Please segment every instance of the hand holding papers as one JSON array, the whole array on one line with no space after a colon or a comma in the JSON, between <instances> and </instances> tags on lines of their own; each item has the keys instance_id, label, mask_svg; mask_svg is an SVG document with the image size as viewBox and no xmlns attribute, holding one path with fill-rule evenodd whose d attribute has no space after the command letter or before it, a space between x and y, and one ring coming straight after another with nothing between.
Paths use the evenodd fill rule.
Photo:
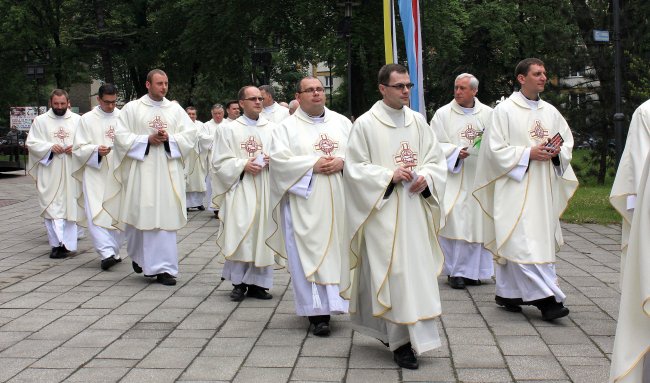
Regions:
<instances>
[{"instance_id":1,"label":"hand holding papers","mask_svg":"<svg viewBox=\"0 0 650 383\"><path fill-rule=\"evenodd\" d=\"M426 181L424 177L418 176L416 172L409 169L405 167L400 167L395 170L393 177L393 182L395 183L401 181L404 188L409 191L409 196L411 197L422 192L426 187Z\"/></svg>"},{"instance_id":2,"label":"hand holding papers","mask_svg":"<svg viewBox=\"0 0 650 383\"><path fill-rule=\"evenodd\" d=\"M260 173L264 166L259 164L258 161L259 156L257 156L257 157L249 159L245 166L244 171L254 176ZM262 156L262 164L264 164L264 161Z\"/></svg>"}]
</instances>

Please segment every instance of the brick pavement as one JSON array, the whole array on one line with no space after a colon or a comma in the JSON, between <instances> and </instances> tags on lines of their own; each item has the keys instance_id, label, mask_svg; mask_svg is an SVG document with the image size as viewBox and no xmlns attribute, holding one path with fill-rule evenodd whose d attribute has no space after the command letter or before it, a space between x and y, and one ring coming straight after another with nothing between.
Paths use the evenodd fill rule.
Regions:
<instances>
[{"instance_id":1,"label":"brick pavement","mask_svg":"<svg viewBox=\"0 0 650 383\"><path fill-rule=\"evenodd\" d=\"M537 309L524 308L523 313L507 313L494 304L494 283L463 290L452 290L439 278L444 311L439 323L443 346L420 357L419 371L397 369L391 355L378 341L352 332L346 316L334 317L331 338L314 338L307 330L307 320L295 316L288 274L283 270L276 272L273 301L246 300L240 303L229 302L230 284L220 281L221 263L215 258L217 222L206 212L190 213L189 224L178 233L181 275L175 287L162 286L133 273L128 259L107 272L101 271L89 238L80 241L78 254L63 260L48 259L49 247L36 202L34 186L29 176L0 174L0 199L20 201L0 207L0 370L0 381L19 382L172 382L266 382L307 381L385 382L410 381L447 382L605 382L608 374L619 301L618 285L620 226L564 225L566 244L558 255L557 271L572 314L552 324L541 321Z\"/></svg>"}]
</instances>

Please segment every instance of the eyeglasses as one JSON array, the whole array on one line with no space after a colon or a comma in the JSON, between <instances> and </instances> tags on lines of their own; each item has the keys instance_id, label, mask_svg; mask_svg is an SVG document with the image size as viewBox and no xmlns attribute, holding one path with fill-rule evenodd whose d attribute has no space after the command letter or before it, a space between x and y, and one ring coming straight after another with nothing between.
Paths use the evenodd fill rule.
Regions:
<instances>
[{"instance_id":1,"label":"eyeglasses","mask_svg":"<svg viewBox=\"0 0 650 383\"><path fill-rule=\"evenodd\" d=\"M319 93L323 93L325 88L319 87L315 88L308 88L297 93L313 93L311 94Z\"/></svg>"},{"instance_id":2,"label":"eyeglasses","mask_svg":"<svg viewBox=\"0 0 650 383\"><path fill-rule=\"evenodd\" d=\"M256 101L262 102L265 99L262 97L251 97L243 99L244 100L255 102Z\"/></svg>"},{"instance_id":3,"label":"eyeglasses","mask_svg":"<svg viewBox=\"0 0 650 383\"><path fill-rule=\"evenodd\" d=\"M116 105L117 101L118 100L111 101L107 101L103 99L100 98L101 102L102 102L109 105Z\"/></svg>"},{"instance_id":4,"label":"eyeglasses","mask_svg":"<svg viewBox=\"0 0 650 383\"><path fill-rule=\"evenodd\" d=\"M413 88L415 84L411 83L405 83L407 84L400 83L395 84L391 85L387 84L383 84L384 86L389 87L391 87L400 90L408 89L409 90Z\"/></svg>"}]
</instances>

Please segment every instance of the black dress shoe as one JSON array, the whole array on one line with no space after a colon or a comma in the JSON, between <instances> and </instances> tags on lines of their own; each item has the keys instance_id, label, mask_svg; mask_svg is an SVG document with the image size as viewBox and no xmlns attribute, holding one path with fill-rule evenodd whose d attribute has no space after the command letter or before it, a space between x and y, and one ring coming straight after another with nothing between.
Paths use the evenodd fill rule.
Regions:
<instances>
[{"instance_id":1,"label":"black dress shoe","mask_svg":"<svg viewBox=\"0 0 650 383\"><path fill-rule=\"evenodd\" d=\"M65 254L67 254L71 252L64 246L66 245L62 245L59 247L59 251Z\"/></svg>"},{"instance_id":2,"label":"black dress shoe","mask_svg":"<svg viewBox=\"0 0 650 383\"><path fill-rule=\"evenodd\" d=\"M116 256L114 255L110 257L102 260L101 263L101 269L104 270L108 270L113 266L121 262L121 258L116 258Z\"/></svg>"},{"instance_id":3,"label":"black dress shoe","mask_svg":"<svg viewBox=\"0 0 650 383\"><path fill-rule=\"evenodd\" d=\"M482 284L481 280L477 280L466 278L463 277L464 284L467 286L478 286L482 285Z\"/></svg>"},{"instance_id":4,"label":"black dress shoe","mask_svg":"<svg viewBox=\"0 0 650 383\"><path fill-rule=\"evenodd\" d=\"M464 278L460 277L456 277L448 276L448 283L451 288L456 289L465 289L465 285Z\"/></svg>"},{"instance_id":5,"label":"black dress shoe","mask_svg":"<svg viewBox=\"0 0 650 383\"><path fill-rule=\"evenodd\" d=\"M546 298L530 302L530 304L536 307L541 311L543 321L551 321L569 315L569 308L564 307L563 303L556 301L554 295Z\"/></svg>"},{"instance_id":6,"label":"black dress shoe","mask_svg":"<svg viewBox=\"0 0 650 383\"><path fill-rule=\"evenodd\" d=\"M314 326L313 333L316 336L322 337L326 337L330 335L330 327L328 322L320 322Z\"/></svg>"},{"instance_id":7,"label":"black dress shoe","mask_svg":"<svg viewBox=\"0 0 650 383\"><path fill-rule=\"evenodd\" d=\"M215 219L220 219L219 216L219 210L217 209L218 210L214 210L214 213Z\"/></svg>"},{"instance_id":8,"label":"black dress shoe","mask_svg":"<svg viewBox=\"0 0 650 383\"><path fill-rule=\"evenodd\" d=\"M267 292L266 289L264 289L258 286L254 285L249 285L248 287L248 291L245 296L249 297L264 300L268 300L272 299L272 295Z\"/></svg>"},{"instance_id":9,"label":"black dress shoe","mask_svg":"<svg viewBox=\"0 0 650 383\"><path fill-rule=\"evenodd\" d=\"M525 303L523 301L521 298L504 298L500 296L496 295L495 300L496 304L503 307L506 311L515 312L522 312L522 308L519 306Z\"/></svg>"},{"instance_id":10,"label":"black dress shoe","mask_svg":"<svg viewBox=\"0 0 650 383\"><path fill-rule=\"evenodd\" d=\"M132 267L134 271L134 272L139 274L143 272L143 269L134 261L132 261Z\"/></svg>"},{"instance_id":11,"label":"black dress shoe","mask_svg":"<svg viewBox=\"0 0 650 383\"><path fill-rule=\"evenodd\" d=\"M67 254L63 252L62 252L60 247L52 247L51 253L50 253L49 257L53 259L59 259L66 258L67 256Z\"/></svg>"},{"instance_id":12,"label":"black dress shoe","mask_svg":"<svg viewBox=\"0 0 650 383\"><path fill-rule=\"evenodd\" d=\"M234 286L234 287L230 294L230 297L232 301L234 301L239 302L244 300L247 288L245 284L241 283L243 284L235 285Z\"/></svg>"},{"instance_id":13,"label":"black dress shoe","mask_svg":"<svg viewBox=\"0 0 650 383\"><path fill-rule=\"evenodd\" d=\"M196 208L200 211L204 211L205 209L206 208L202 205L201 205Z\"/></svg>"},{"instance_id":14,"label":"black dress shoe","mask_svg":"<svg viewBox=\"0 0 650 383\"><path fill-rule=\"evenodd\" d=\"M171 286L176 285L176 280L173 276L168 273L164 272L166 273L157 274L156 279L157 277L157 282L167 286Z\"/></svg>"},{"instance_id":15,"label":"black dress shoe","mask_svg":"<svg viewBox=\"0 0 650 383\"><path fill-rule=\"evenodd\" d=\"M394 355L394 359L398 366L408 369L418 369L419 366L418 361L411 347L411 343L410 342L406 344L393 351Z\"/></svg>"}]
</instances>

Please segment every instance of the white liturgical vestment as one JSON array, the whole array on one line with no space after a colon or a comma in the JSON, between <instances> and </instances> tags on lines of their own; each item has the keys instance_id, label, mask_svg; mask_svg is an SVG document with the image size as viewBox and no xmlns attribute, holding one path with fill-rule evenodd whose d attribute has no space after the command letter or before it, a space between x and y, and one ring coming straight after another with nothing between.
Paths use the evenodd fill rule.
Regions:
<instances>
[{"instance_id":1,"label":"white liturgical vestment","mask_svg":"<svg viewBox=\"0 0 650 383\"><path fill-rule=\"evenodd\" d=\"M350 301L350 311L354 329L388 342L392 351L410 341L413 348L419 353L441 346L434 319L442 314L437 279L443 264L443 256L435 234L444 223L444 211L443 204L447 169L445 157L435 135L421 115L406 107L394 110L380 100L371 109L356 120L349 138L343 176L345 193L346 227L350 249L347 259L342 260L341 295ZM406 167L426 179L428 194L412 195L408 190L410 185L391 184L396 167ZM400 324L403 336L391 337L391 326Z\"/></svg>"},{"instance_id":2,"label":"white liturgical vestment","mask_svg":"<svg viewBox=\"0 0 650 383\"><path fill-rule=\"evenodd\" d=\"M289 109L280 105L276 101L270 106L264 107L261 113L266 119L270 121L278 124L282 122L285 118L289 117Z\"/></svg>"},{"instance_id":3,"label":"white liturgical vestment","mask_svg":"<svg viewBox=\"0 0 650 383\"><path fill-rule=\"evenodd\" d=\"M213 141L213 137L203 123L197 120L194 123L197 133L197 142L193 150L191 151L185 164L186 180L186 203L188 207L202 206L206 191L206 176L208 173L208 158Z\"/></svg>"}]
</instances>

